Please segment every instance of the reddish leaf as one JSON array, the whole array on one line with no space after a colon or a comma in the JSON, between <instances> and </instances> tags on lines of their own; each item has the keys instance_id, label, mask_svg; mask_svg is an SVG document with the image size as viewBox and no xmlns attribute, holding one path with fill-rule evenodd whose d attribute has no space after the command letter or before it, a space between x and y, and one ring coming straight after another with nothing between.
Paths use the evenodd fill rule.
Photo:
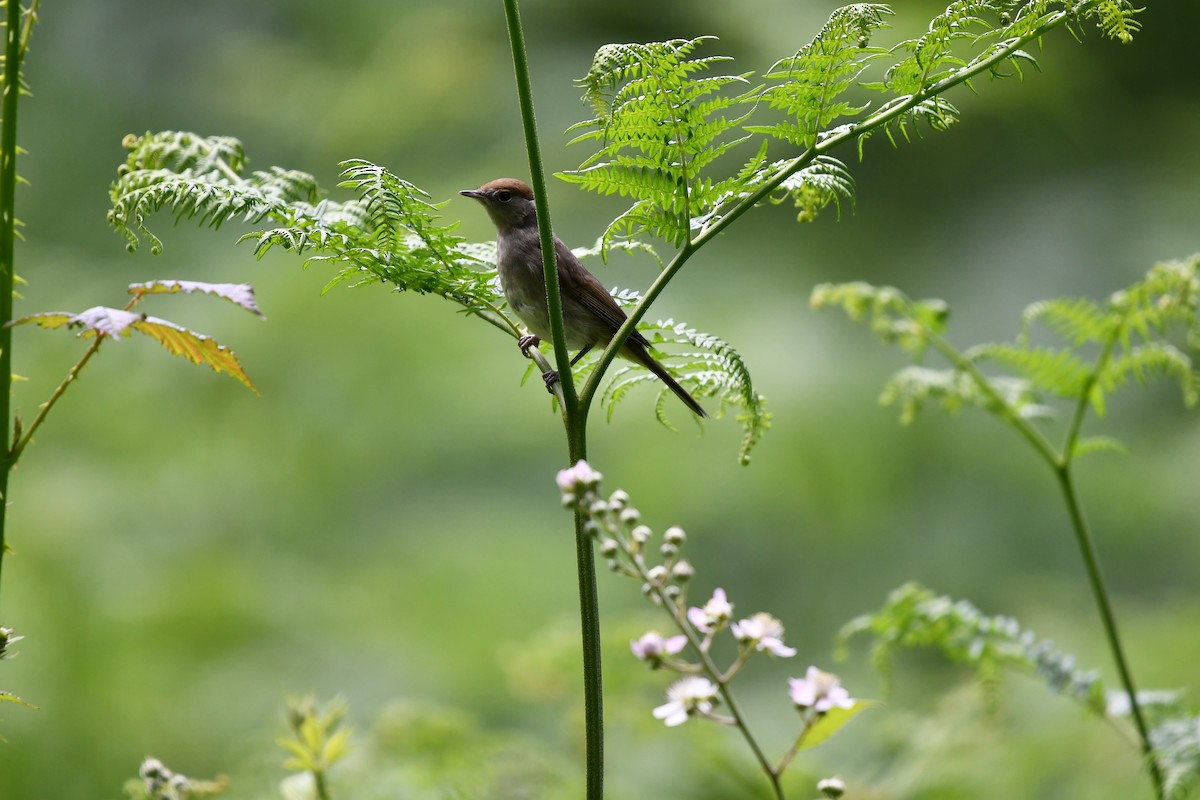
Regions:
<instances>
[{"instance_id":1,"label":"reddish leaf","mask_svg":"<svg viewBox=\"0 0 1200 800\"><path fill-rule=\"evenodd\" d=\"M136 283L129 286L130 294L192 293L200 292L223 298L265 319L255 300L253 287L249 284L217 284L193 281L167 280L160 280L143 283Z\"/></svg>"}]
</instances>

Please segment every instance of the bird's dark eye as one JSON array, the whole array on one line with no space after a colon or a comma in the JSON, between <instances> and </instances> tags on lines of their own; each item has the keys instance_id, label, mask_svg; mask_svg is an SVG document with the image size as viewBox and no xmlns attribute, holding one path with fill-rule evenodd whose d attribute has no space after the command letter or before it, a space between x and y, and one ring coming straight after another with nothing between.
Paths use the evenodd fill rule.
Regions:
<instances>
[{"instance_id":1,"label":"bird's dark eye","mask_svg":"<svg viewBox=\"0 0 1200 800\"><path fill-rule=\"evenodd\" d=\"M499 190L494 195L497 200L503 203L509 202L513 194L508 190Z\"/></svg>"}]
</instances>

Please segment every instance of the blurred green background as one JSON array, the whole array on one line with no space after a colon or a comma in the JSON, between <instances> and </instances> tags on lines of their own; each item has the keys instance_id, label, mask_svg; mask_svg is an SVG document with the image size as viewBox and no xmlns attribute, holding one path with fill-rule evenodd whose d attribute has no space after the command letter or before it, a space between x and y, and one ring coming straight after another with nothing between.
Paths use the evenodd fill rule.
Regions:
<instances>
[{"instance_id":1,"label":"blurred green background","mask_svg":"<svg viewBox=\"0 0 1200 800\"><path fill-rule=\"evenodd\" d=\"M1 619L27 636L0 681L40 709L0 708L0 799L115 797L147 753L190 775L231 774L235 797L270 796L280 776L283 694L343 695L362 738L376 730L387 762L438 797L548 797L555 773L573 788L580 762L573 541L552 480L565 458L558 420L509 340L436 298L396 295L380 287L318 295L330 273L282 252L256 263L234 224L215 232L154 220L167 251L127 253L104 219L123 135L168 128L240 137L257 169L277 165L309 171L332 187L342 158L366 157L427 189L469 238L491 239L491 223L456 190L527 171L500 3L289 0L106 3L44 4L25 75L34 93L21 104L22 187L19 313L124 304L127 283L158 278L253 282L268 323L214 300L168 296L144 307L233 345L262 396L135 339L105 347L26 454L12 484L11 556L5 560ZM799 226L788 207L760 209L692 261L655 310L726 338L744 355L776 418L748 468L736 466L737 425L719 421L674 432L654 423L650 392L621 405L610 425L595 413L590 451L609 488L626 487L652 527L685 526L700 599L720 584L743 613L771 609L801 652L794 663L753 664L745 679L746 706L771 752L781 752L794 725L782 681L812 663L837 670L857 697L881 694L863 651L833 665L830 639L839 626L910 578L1018 618L1116 683L1052 477L1011 432L978 413L947 420L934 411L907 429L875 401L885 376L906 362L835 313L811 313L807 294L817 282L864 279L951 302L958 345L1009 338L1025 303L1066 293L1104 297L1161 260L1200 250L1200 88L1189 34L1200 26L1197 4L1152 2L1133 45L1053 33L1039 55L1044 72L954 93L963 123L894 150L876 136L859 165L856 210ZM796 767L797 798L812 794L809 778L841 771L859 798L1147 797L1134 753L1108 729L1026 679L1013 679L991 709L965 674L930 656L900 662L895 695ZM1085 460L1079 475L1140 685L1197 691L1200 427L1166 385L1118 395L1102 428L1124 438L1133 452ZM836 4L749 0L733 3L529 0L523 4L547 167L571 169L588 154L559 133L586 114L572 85L601 44L717 33L736 70L762 70L809 39ZM648 715L667 679L630 663L628 638L661 623L630 581L602 574L612 797L762 797L766 787L732 733L692 724L667 733ZM17 404L27 420L83 349L67 332L16 331ZM619 206L558 183L550 186L557 230L571 244L591 243ZM434 753L455 734L481 737L483 778L469 779ZM653 279L649 261L620 258L594 268L606 284L643 288ZM909 0L885 40L918 34L938 5Z\"/></svg>"}]
</instances>

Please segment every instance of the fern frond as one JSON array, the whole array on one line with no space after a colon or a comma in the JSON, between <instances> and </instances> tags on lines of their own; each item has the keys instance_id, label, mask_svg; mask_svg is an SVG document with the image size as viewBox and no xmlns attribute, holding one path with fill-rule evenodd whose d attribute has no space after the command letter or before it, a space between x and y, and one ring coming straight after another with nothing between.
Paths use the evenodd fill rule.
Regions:
<instances>
[{"instance_id":1,"label":"fern frond","mask_svg":"<svg viewBox=\"0 0 1200 800\"><path fill-rule=\"evenodd\" d=\"M1134 348L1110 360L1098 376L1098 385L1104 390L1110 392L1128 382L1131 376L1140 384L1145 384L1148 378L1161 376L1171 378L1178 382L1185 405L1193 408L1200 400L1200 373L1196 372L1191 357L1171 344L1163 342L1151 342Z\"/></svg>"},{"instance_id":2,"label":"fern frond","mask_svg":"<svg viewBox=\"0 0 1200 800\"><path fill-rule=\"evenodd\" d=\"M893 592L879 611L858 617L843 626L837 637L838 649L843 655L850 639L866 633L872 637L872 661L884 679L890 682L895 654L902 649L934 648L950 661L971 667L985 685L996 684L1003 669L1015 668L1037 676L1053 691L1076 701L1093 714L1104 717L1108 714L1105 690L1096 671L1079 670L1072 656L1061 653L1050 640L1040 640L1011 617L986 615L969 602L938 595L918 584L907 584Z\"/></svg>"},{"instance_id":3,"label":"fern frond","mask_svg":"<svg viewBox=\"0 0 1200 800\"><path fill-rule=\"evenodd\" d=\"M1142 12L1145 8L1135 8L1129 0L1105 0L1098 4L1095 13L1097 20L1097 25L1104 35L1125 44L1132 42L1133 36L1141 27L1140 22L1134 16Z\"/></svg>"},{"instance_id":4,"label":"fern frond","mask_svg":"<svg viewBox=\"0 0 1200 800\"><path fill-rule=\"evenodd\" d=\"M750 452L770 426L771 415L765 408L766 399L755 391L748 368L738 352L719 337L698 331L672 319L639 324L638 329L649 341L657 358L680 384L698 399L710 397L718 400L720 406L713 416L722 416L729 407L740 409L737 420L744 430L738 455L739 463L749 464ZM658 381L655 377L639 365L623 363L612 370L600 401L611 418L616 406L633 388ZM670 388L660 387L655 413L664 426L674 429L668 416ZM623 305L633 305L641 299L637 292L613 290L612 295ZM594 363L595 356L580 360L575 373L582 379Z\"/></svg>"},{"instance_id":5,"label":"fern frond","mask_svg":"<svg viewBox=\"0 0 1200 800\"><path fill-rule=\"evenodd\" d=\"M1150 738L1154 748L1154 754L1163 772L1165 795L1169 800L1180 800L1190 795L1192 790L1200 783L1200 716L1190 715L1169 718L1153 727L1150 732Z\"/></svg>"},{"instance_id":6,"label":"fern frond","mask_svg":"<svg viewBox=\"0 0 1200 800\"><path fill-rule=\"evenodd\" d=\"M315 180L307 174L278 169L244 175L246 159L240 142L229 137L203 137L181 132L164 132L140 137L128 136L123 143L129 154L111 191L112 207L108 213L109 223L127 238L127 248L135 251L142 236L150 240L152 252L161 252L162 244L145 226L145 217L168 208L178 220L187 219L217 227L232 217L254 224L271 215L286 216L291 204L316 202Z\"/></svg>"},{"instance_id":7,"label":"fern frond","mask_svg":"<svg viewBox=\"0 0 1200 800\"><path fill-rule=\"evenodd\" d=\"M727 199L733 185L729 179L714 179L703 174L712 163L748 137L731 134L748 115L726 116L725 111L748 100L745 94L726 94L727 87L747 84L745 75L702 75L727 57L692 57L693 52L713 36L639 44L607 45L599 50L587 75L579 82L596 117L571 128L583 131L571 143L591 142L598 148L576 170L557 174L562 179L594 192L632 198L633 206L611 223L601 240L605 243L646 234L679 247L689 240L695 219L703 217Z\"/></svg>"},{"instance_id":8,"label":"fern frond","mask_svg":"<svg viewBox=\"0 0 1200 800\"><path fill-rule=\"evenodd\" d=\"M1115 321L1110 313L1100 307L1093 301L1087 298L1060 298L1052 300L1038 301L1027 306L1021 314L1017 344L1024 346L1029 345L1033 323L1043 322L1056 333L1076 347L1088 342L1101 343L1107 341L1112 335Z\"/></svg>"},{"instance_id":9,"label":"fern frond","mask_svg":"<svg viewBox=\"0 0 1200 800\"><path fill-rule=\"evenodd\" d=\"M802 148L814 145L819 135L837 119L860 115L869 105L850 103L840 97L855 84L870 61L887 53L884 49L869 46L871 35L877 30L886 26L885 17L894 13L885 5L858 3L836 9L817 35L792 56L776 62L764 76L770 83L756 96L769 107L787 113L788 121L770 126L746 126L748 131L765 134Z\"/></svg>"},{"instance_id":10,"label":"fern frond","mask_svg":"<svg viewBox=\"0 0 1200 800\"><path fill-rule=\"evenodd\" d=\"M918 357L926 347L929 334L939 334L944 331L949 314L948 306L942 301L935 299L912 301L895 287L879 287L863 282L852 282L840 284L822 284L815 287L810 296L811 307L818 310L830 305L840 307L852 320L859 321L868 317L872 332L886 343L894 343Z\"/></svg>"},{"instance_id":11,"label":"fern frond","mask_svg":"<svg viewBox=\"0 0 1200 800\"><path fill-rule=\"evenodd\" d=\"M897 371L887 382L879 397L880 404L886 407L898 406L900 410L900 423L906 425L912 424L927 401L935 399L946 413L955 413L965 407L976 407L995 412L1008 410L1023 418L1035 418L1049 416L1050 409L1042 404L1029 381L1005 376L1000 376L987 379L989 388L1001 399L1003 406L998 406L991 395L983 391L976 379L960 370L910 366Z\"/></svg>"},{"instance_id":12,"label":"fern frond","mask_svg":"<svg viewBox=\"0 0 1200 800\"><path fill-rule=\"evenodd\" d=\"M985 344L966 350L964 357L975 363L988 360L1006 365L1028 380L1033 387L1065 398L1078 398L1087 385L1091 375L1091 366L1083 362L1072 350L1033 346L1024 347L1001 344Z\"/></svg>"}]
</instances>

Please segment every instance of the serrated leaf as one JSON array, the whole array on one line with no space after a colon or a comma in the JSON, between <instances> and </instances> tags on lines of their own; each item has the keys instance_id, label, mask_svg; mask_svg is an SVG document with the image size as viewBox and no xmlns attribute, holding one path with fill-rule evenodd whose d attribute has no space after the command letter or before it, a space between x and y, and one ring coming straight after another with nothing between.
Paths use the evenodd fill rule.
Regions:
<instances>
[{"instance_id":1,"label":"serrated leaf","mask_svg":"<svg viewBox=\"0 0 1200 800\"><path fill-rule=\"evenodd\" d=\"M1114 452L1123 455L1129 455L1127 447L1121 442L1113 437L1103 436L1093 436L1078 439L1075 443L1072 456L1076 458L1098 452Z\"/></svg>"},{"instance_id":2,"label":"serrated leaf","mask_svg":"<svg viewBox=\"0 0 1200 800\"><path fill-rule=\"evenodd\" d=\"M158 341L173 355L181 356L195 364L205 364L216 372L229 374L241 382L257 395L259 393L246 374L233 351L212 338L192 331L168 321L154 317L146 317L131 323L134 329Z\"/></svg>"},{"instance_id":3,"label":"serrated leaf","mask_svg":"<svg viewBox=\"0 0 1200 800\"><path fill-rule=\"evenodd\" d=\"M13 326L30 323L34 323L41 327L48 329L54 329L69 324L74 315L69 312L42 312L11 320L7 326Z\"/></svg>"},{"instance_id":4,"label":"serrated leaf","mask_svg":"<svg viewBox=\"0 0 1200 800\"><path fill-rule=\"evenodd\" d=\"M14 703L37 711L37 706L10 692L4 691L0 691L0 702L5 702Z\"/></svg>"},{"instance_id":5,"label":"serrated leaf","mask_svg":"<svg viewBox=\"0 0 1200 800\"><path fill-rule=\"evenodd\" d=\"M266 318L256 303L253 286L245 283L236 284L228 283L218 284L194 281L178 280L158 280L149 282L130 284L128 293L139 295L173 293L192 293L199 292L219 297L229 301L261 318Z\"/></svg>"}]
</instances>

